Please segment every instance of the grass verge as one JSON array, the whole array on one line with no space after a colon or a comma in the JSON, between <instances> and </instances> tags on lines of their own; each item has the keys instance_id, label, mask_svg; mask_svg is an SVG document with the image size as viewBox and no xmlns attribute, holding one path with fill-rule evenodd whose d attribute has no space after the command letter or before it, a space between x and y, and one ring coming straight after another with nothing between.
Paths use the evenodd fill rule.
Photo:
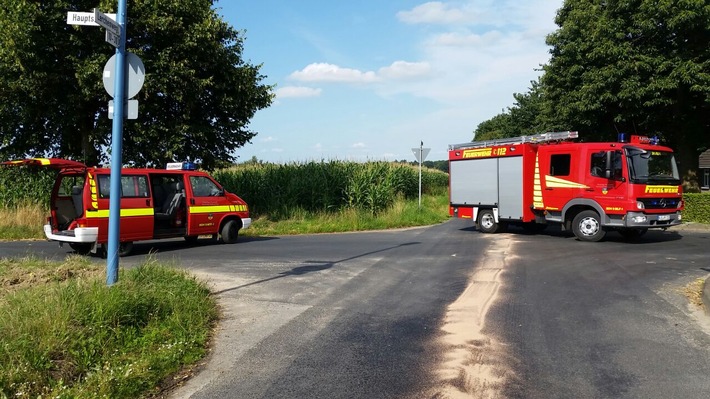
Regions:
<instances>
[{"instance_id":1,"label":"grass verge","mask_svg":"<svg viewBox=\"0 0 710 399\"><path fill-rule=\"evenodd\" d=\"M328 233L388 229L419 226L439 223L449 219L448 212L448 198L446 192L435 195L426 195L422 197L422 204L420 209L418 199L410 200L399 198L385 211L375 214L369 211L353 209L346 209L335 212L326 212L314 213L295 210L287 220L273 220L267 217L260 217L255 219L251 227L243 232L245 235L254 236Z\"/></svg>"},{"instance_id":2,"label":"grass verge","mask_svg":"<svg viewBox=\"0 0 710 399\"><path fill-rule=\"evenodd\" d=\"M56 398L136 398L155 391L166 377L180 370L183 365L194 363L205 355L210 332L217 317L217 307L207 288L183 272L149 259L138 267L121 271L118 283L111 287L106 287L104 269L84 257L70 256L63 262L53 262L36 258L0 259L0 397L25 398L49 397Z\"/></svg>"}]
</instances>

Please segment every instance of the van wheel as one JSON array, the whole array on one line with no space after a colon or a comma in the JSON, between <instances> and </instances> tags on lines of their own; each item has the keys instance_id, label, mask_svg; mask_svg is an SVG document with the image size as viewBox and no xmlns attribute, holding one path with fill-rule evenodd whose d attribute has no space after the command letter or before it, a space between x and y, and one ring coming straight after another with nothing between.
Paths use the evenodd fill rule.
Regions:
<instances>
[{"instance_id":1,"label":"van wheel","mask_svg":"<svg viewBox=\"0 0 710 399\"><path fill-rule=\"evenodd\" d=\"M228 220L223 226L221 230L221 234L223 242L228 244L232 244L237 242L239 226L235 220Z\"/></svg>"},{"instance_id":2,"label":"van wheel","mask_svg":"<svg viewBox=\"0 0 710 399\"><path fill-rule=\"evenodd\" d=\"M92 244L90 243L69 243L70 248L71 248L77 253L81 255L87 255L91 252Z\"/></svg>"},{"instance_id":3,"label":"van wheel","mask_svg":"<svg viewBox=\"0 0 710 399\"><path fill-rule=\"evenodd\" d=\"M607 232L602 228L601 219L598 213L592 210L585 210L576 215L572 223L572 229L575 236L581 241L597 242L603 239Z\"/></svg>"},{"instance_id":4,"label":"van wheel","mask_svg":"<svg viewBox=\"0 0 710 399\"><path fill-rule=\"evenodd\" d=\"M121 257L129 255L132 252L133 248L133 242L120 242L119 245L118 253Z\"/></svg>"},{"instance_id":5,"label":"van wheel","mask_svg":"<svg viewBox=\"0 0 710 399\"><path fill-rule=\"evenodd\" d=\"M480 211L478 219L478 228L481 232L486 233L495 233L499 231L501 227L495 220L494 214L491 209L485 209Z\"/></svg>"}]
</instances>

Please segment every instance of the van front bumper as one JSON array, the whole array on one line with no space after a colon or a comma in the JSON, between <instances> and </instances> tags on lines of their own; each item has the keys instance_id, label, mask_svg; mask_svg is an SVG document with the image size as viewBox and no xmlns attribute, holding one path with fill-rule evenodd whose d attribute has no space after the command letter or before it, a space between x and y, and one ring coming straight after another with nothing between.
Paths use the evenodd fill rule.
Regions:
<instances>
[{"instance_id":1,"label":"van front bumper","mask_svg":"<svg viewBox=\"0 0 710 399\"><path fill-rule=\"evenodd\" d=\"M44 227L44 231L47 239L62 242L88 243L92 243L96 242L98 235L98 227L77 228L73 230L69 230L53 233L51 225L47 224Z\"/></svg>"}]
</instances>

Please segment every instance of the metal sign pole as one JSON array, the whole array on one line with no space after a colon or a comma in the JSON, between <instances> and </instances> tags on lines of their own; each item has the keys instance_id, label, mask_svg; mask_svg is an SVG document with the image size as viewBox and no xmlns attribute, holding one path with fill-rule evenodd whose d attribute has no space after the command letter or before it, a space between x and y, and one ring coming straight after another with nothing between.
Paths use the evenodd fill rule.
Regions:
<instances>
[{"instance_id":1,"label":"metal sign pole","mask_svg":"<svg viewBox=\"0 0 710 399\"><path fill-rule=\"evenodd\" d=\"M422 168L423 158L422 154L423 150L423 142L422 140L420 145L419 152L419 201L418 206L420 210L421 208L422 188Z\"/></svg>"},{"instance_id":2,"label":"metal sign pole","mask_svg":"<svg viewBox=\"0 0 710 399\"><path fill-rule=\"evenodd\" d=\"M126 97L125 77L127 4L125 0L118 0L117 22L121 27L119 45L116 49L116 71L114 103L114 115L112 127L111 160L110 187L109 222L107 254L107 285L111 286L118 281L119 257L120 211L121 189L122 147L122 136Z\"/></svg>"}]
</instances>

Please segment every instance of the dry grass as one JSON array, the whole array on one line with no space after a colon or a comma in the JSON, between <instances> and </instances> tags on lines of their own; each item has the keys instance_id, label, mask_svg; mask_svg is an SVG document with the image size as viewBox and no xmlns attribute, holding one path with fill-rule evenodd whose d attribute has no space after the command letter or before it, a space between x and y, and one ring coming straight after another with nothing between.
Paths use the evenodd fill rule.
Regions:
<instances>
[{"instance_id":1,"label":"dry grass","mask_svg":"<svg viewBox=\"0 0 710 399\"><path fill-rule=\"evenodd\" d=\"M0 208L0 228L15 227L32 225L33 226L42 226L45 222L49 212L42 205L34 203L26 203L8 208Z\"/></svg>"},{"instance_id":2,"label":"dry grass","mask_svg":"<svg viewBox=\"0 0 710 399\"><path fill-rule=\"evenodd\" d=\"M692 304L701 308L704 308L704 305L702 297L704 288L704 278L698 278L683 288L683 292L684 294Z\"/></svg>"},{"instance_id":3,"label":"dry grass","mask_svg":"<svg viewBox=\"0 0 710 399\"><path fill-rule=\"evenodd\" d=\"M7 207L0 207L0 239L23 239L32 238L39 239L44 238L43 227L50 212L45 207L39 204L26 202L15 206Z\"/></svg>"}]
</instances>

